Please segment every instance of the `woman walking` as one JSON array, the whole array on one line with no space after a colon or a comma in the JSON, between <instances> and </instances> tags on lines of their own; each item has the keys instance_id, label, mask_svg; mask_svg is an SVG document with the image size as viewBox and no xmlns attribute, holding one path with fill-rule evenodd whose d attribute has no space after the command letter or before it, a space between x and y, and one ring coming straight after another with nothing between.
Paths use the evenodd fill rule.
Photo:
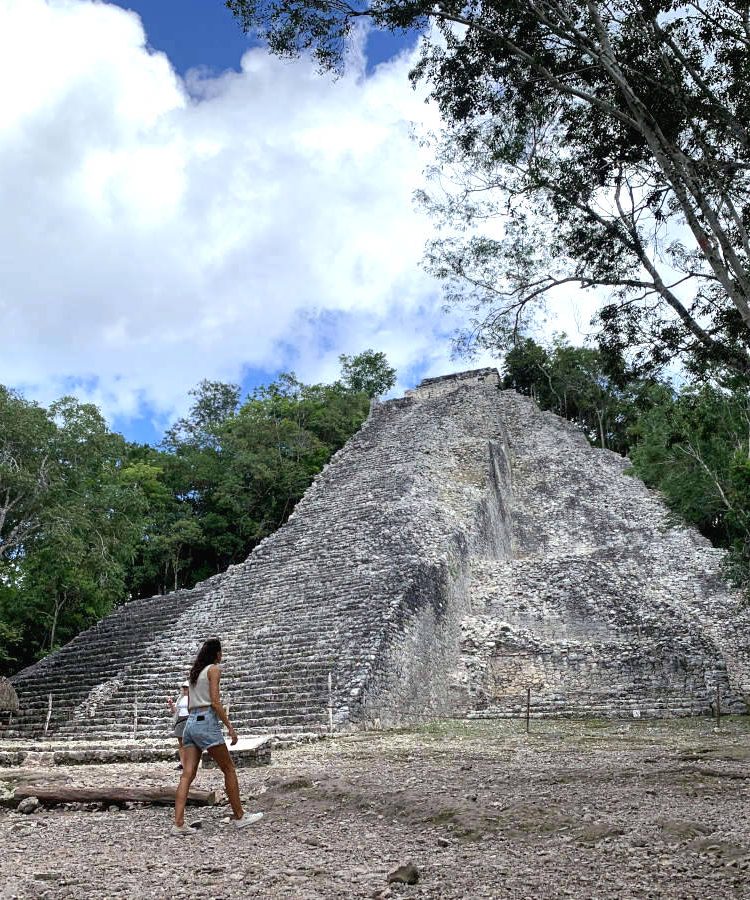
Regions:
<instances>
[{"instance_id":1,"label":"woman walking","mask_svg":"<svg viewBox=\"0 0 750 900\"><path fill-rule=\"evenodd\" d=\"M190 786L194 780L203 749L209 753L221 769L224 775L226 792L234 815L234 826L240 829L259 821L263 816L262 812L245 815L240 799L239 786L235 768L221 731L220 722L226 726L232 746L238 742L237 734L230 722L220 699L220 664L222 657L221 644L218 639L209 639L202 646L191 669L189 679L189 715L183 734L183 772L177 789L175 803L175 822L171 832L176 835L192 835L197 832L184 823L185 807Z\"/></svg>"}]
</instances>

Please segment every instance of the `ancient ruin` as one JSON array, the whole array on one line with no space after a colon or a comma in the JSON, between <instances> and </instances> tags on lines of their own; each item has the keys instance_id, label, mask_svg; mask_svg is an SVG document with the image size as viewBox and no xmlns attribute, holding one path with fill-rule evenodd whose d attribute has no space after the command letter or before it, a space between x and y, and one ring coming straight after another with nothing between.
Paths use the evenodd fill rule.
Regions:
<instances>
[{"instance_id":1,"label":"ancient ruin","mask_svg":"<svg viewBox=\"0 0 750 900\"><path fill-rule=\"evenodd\" d=\"M403 398L374 405L369 420L317 478L285 526L261 544L244 563L191 589L126 604L56 653L13 677L20 706L4 736L95 740L168 735L169 720L164 698L175 692L199 644L208 636L220 635L225 644L225 688L232 718L243 731L305 732L408 721L434 716L507 717L523 712L530 688L533 715L630 717L707 714L719 695L724 711L743 712L750 685L749 619L719 575L722 555L693 530L673 525L661 500L627 472L628 462L616 454L591 448L577 428L513 392L500 390L497 371L485 369L425 381Z\"/></svg>"}]
</instances>

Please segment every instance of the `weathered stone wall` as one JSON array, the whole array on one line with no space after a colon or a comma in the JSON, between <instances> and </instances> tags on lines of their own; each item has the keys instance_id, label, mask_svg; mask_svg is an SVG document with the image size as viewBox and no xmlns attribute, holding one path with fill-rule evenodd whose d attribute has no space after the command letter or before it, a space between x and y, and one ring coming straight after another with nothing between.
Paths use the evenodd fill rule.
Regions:
<instances>
[{"instance_id":1,"label":"weathered stone wall","mask_svg":"<svg viewBox=\"0 0 750 900\"><path fill-rule=\"evenodd\" d=\"M490 559L508 559L511 550L510 509L510 471L504 433L499 429L484 453L484 496L476 499L470 528L454 534L444 555L416 579L413 589L423 596L416 604L407 603L404 609L415 608L413 616L401 616L385 644L386 653L375 664L361 702L361 722L386 725L409 719L419 719L436 715L451 715L465 706L464 692L456 679L456 670L461 667L461 637L464 620L471 614L472 562L478 555ZM444 396L445 386L443 390L430 396Z\"/></svg>"},{"instance_id":2,"label":"weathered stone wall","mask_svg":"<svg viewBox=\"0 0 750 900\"><path fill-rule=\"evenodd\" d=\"M463 622L463 679L468 691L467 708L479 715L513 715L524 709L526 687L532 687L534 709L543 714L667 715L709 712L719 686L724 710L742 711L750 685L748 615L718 575L722 555L693 529L671 526L665 505L637 479L624 474L629 462L614 453L592 449L577 429L513 393L502 392L500 399L513 461L512 553L505 562L475 557L472 572L472 614Z\"/></svg>"},{"instance_id":3,"label":"weathered stone wall","mask_svg":"<svg viewBox=\"0 0 750 900\"><path fill-rule=\"evenodd\" d=\"M530 685L536 712L557 715L662 715L707 712L719 685L725 707L740 710L750 683L747 618L718 575L721 556L692 530L670 527L664 505L637 480L623 474L628 462L613 454L592 449L573 427L511 392L501 392L495 370L480 370L425 382L402 399L374 405L367 423L320 474L284 527L261 544L245 562L193 590L126 605L56 654L13 679L21 705L13 733L38 734L44 726L48 693L54 698L50 734L71 739L130 735L137 704L139 736L168 735L165 696L176 692L201 641L217 634L225 644L225 693L232 717L242 730L324 731L330 712L337 727L446 714L500 716L519 714Z\"/></svg>"}]
</instances>

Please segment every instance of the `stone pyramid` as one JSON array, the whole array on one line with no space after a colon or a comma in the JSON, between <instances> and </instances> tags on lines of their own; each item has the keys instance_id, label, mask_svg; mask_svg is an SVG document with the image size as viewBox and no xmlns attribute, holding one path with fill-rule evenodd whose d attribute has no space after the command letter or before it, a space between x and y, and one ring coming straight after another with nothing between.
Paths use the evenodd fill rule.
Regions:
<instances>
[{"instance_id":1,"label":"stone pyramid","mask_svg":"<svg viewBox=\"0 0 750 900\"><path fill-rule=\"evenodd\" d=\"M374 405L367 422L320 474L283 528L260 544L245 562L191 589L125 604L59 651L12 678L21 707L3 736L40 736L49 713L48 737L87 740L166 737L171 729L164 697L175 694L199 645L209 636L220 636L225 648L223 687L232 718L241 731L309 732L443 716L514 716L523 711L529 687L535 715L667 716L708 713L718 690L724 711L743 712L750 687L749 618L720 577L721 554L692 529L673 526L659 498L626 472L627 459L592 448L574 427L512 392L500 390L497 370L483 369L425 381L403 398Z\"/></svg>"}]
</instances>

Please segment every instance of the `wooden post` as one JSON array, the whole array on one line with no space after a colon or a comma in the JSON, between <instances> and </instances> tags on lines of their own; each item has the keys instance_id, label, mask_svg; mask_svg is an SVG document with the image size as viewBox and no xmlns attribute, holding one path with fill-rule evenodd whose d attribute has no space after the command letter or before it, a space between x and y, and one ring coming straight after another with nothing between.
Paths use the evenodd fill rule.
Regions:
<instances>
[{"instance_id":1,"label":"wooden post","mask_svg":"<svg viewBox=\"0 0 750 900\"><path fill-rule=\"evenodd\" d=\"M332 674L330 671L328 674L328 723L329 733L333 734L333 708L332 685Z\"/></svg>"},{"instance_id":2,"label":"wooden post","mask_svg":"<svg viewBox=\"0 0 750 900\"><path fill-rule=\"evenodd\" d=\"M32 784L23 784L16 786L13 795L14 803L29 796L35 796L43 803L51 804L73 802L144 802L162 805L172 805L175 799L176 785L164 786L134 787L128 786L81 787L52 783L47 785L36 782ZM213 806L216 802L215 792L190 788L187 801L190 805Z\"/></svg>"},{"instance_id":3,"label":"wooden post","mask_svg":"<svg viewBox=\"0 0 750 900\"><path fill-rule=\"evenodd\" d=\"M52 705L52 693L48 693L48 709L44 729L45 738L48 732L49 724L51 719Z\"/></svg>"},{"instance_id":4,"label":"wooden post","mask_svg":"<svg viewBox=\"0 0 750 900\"><path fill-rule=\"evenodd\" d=\"M138 713L138 696L137 691L134 695L133 725L133 739L135 740L137 735Z\"/></svg>"},{"instance_id":5,"label":"wooden post","mask_svg":"<svg viewBox=\"0 0 750 900\"><path fill-rule=\"evenodd\" d=\"M716 690L716 725L717 729L720 725L721 711L721 691L719 683L717 681Z\"/></svg>"},{"instance_id":6,"label":"wooden post","mask_svg":"<svg viewBox=\"0 0 750 900\"><path fill-rule=\"evenodd\" d=\"M530 729L530 702L531 688L527 686L526 709L526 732L529 733Z\"/></svg>"}]
</instances>

